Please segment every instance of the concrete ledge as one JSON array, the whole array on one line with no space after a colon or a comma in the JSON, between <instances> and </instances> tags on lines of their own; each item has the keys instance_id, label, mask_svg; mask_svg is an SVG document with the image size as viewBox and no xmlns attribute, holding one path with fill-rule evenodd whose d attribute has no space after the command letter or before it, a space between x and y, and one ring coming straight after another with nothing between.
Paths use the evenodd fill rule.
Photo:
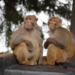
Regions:
<instances>
[{"instance_id":1,"label":"concrete ledge","mask_svg":"<svg viewBox=\"0 0 75 75\"><path fill-rule=\"evenodd\" d=\"M75 69L67 69L63 67L59 67L58 65L55 65L55 66L50 66L50 65L37 65L37 66L26 66L26 65L20 65L20 64L14 65L12 67L9 67L9 68L5 69L4 75L75 75ZM67 66L66 64L68 64L66 63L66 64L63 64L64 67L66 65ZM70 65L70 63L68 63ZM75 66L74 64L73 66ZM69 67L71 67L69 66ZM72 64L71 64L72 65Z\"/></svg>"},{"instance_id":2,"label":"concrete ledge","mask_svg":"<svg viewBox=\"0 0 75 75\"><path fill-rule=\"evenodd\" d=\"M22 70L24 71L16 70L5 70L5 74L3 75L75 75L74 73L63 73L51 72L42 72L38 71L40 72L36 71L26 71Z\"/></svg>"},{"instance_id":3,"label":"concrete ledge","mask_svg":"<svg viewBox=\"0 0 75 75\"><path fill-rule=\"evenodd\" d=\"M0 57L0 75L4 75L4 71L6 68L15 64L17 64L17 61L15 57Z\"/></svg>"},{"instance_id":4,"label":"concrete ledge","mask_svg":"<svg viewBox=\"0 0 75 75\"><path fill-rule=\"evenodd\" d=\"M66 69L69 68L75 68L75 62L67 62L63 64L59 64L62 66L64 67L59 67L57 63L55 66L46 65L42 65L30 66L22 65L18 64L18 63L15 57L0 57L0 75L75 75L75 69Z\"/></svg>"}]
</instances>

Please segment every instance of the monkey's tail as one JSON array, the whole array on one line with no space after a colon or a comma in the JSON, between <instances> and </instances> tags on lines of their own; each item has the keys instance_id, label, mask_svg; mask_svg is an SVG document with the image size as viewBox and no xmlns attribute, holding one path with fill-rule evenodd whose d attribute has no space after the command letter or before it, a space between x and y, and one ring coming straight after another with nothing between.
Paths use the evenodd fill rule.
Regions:
<instances>
[{"instance_id":1,"label":"monkey's tail","mask_svg":"<svg viewBox=\"0 0 75 75\"><path fill-rule=\"evenodd\" d=\"M5 54L0 54L0 57L14 57L16 56L12 53L3 53Z\"/></svg>"}]
</instances>

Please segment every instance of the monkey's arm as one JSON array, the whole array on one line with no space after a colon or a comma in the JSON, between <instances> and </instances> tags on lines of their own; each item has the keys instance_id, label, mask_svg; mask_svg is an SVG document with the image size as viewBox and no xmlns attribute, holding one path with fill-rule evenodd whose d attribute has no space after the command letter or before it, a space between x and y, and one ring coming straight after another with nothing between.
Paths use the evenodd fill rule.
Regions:
<instances>
[{"instance_id":1,"label":"monkey's arm","mask_svg":"<svg viewBox=\"0 0 75 75\"><path fill-rule=\"evenodd\" d=\"M25 40L22 42L26 43L27 47L28 45L28 50L31 51L35 50L34 49L32 42L28 41L29 40Z\"/></svg>"},{"instance_id":2,"label":"monkey's arm","mask_svg":"<svg viewBox=\"0 0 75 75\"><path fill-rule=\"evenodd\" d=\"M47 49L49 45L50 44L54 44L54 45L63 49L65 48L65 45L62 44L56 41L55 38L48 38L44 44L44 47Z\"/></svg>"},{"instance_id":3,"label":"monkey's arm","mask_svg":"<svg viewBox=\"0 0 75 75\"><path fill-rule=\"evenodd\" d=\"M10 42L10 46L13 51L15 47L19 45L19 44L24 42L25 44L26 42L27 47L28 45L29 50L33 50L33 45L30 41L26 40L20 40L22 41L15 42L11 43L13 42Z\"/></svg>"}]
</instances>

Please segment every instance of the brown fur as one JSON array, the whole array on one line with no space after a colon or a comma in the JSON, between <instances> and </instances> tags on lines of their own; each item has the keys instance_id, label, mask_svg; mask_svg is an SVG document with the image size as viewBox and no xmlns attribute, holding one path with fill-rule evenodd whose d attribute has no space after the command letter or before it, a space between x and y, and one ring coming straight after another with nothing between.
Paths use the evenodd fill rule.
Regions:
<instances>
[{"instance_id":1,"label":"brown fur","mask_svg":"<svg viewBox=\"0 0 75 75\"><path fill-rule=\"evenodd\" d=\"M3 53L5 54L0 54L0 57L14 57L16 56L12 54L14 53Z\"/></svg>"},{"instance_id":2,"label":"brown fur","mask_svg":"<svg viewBox=\"0 0 75 75\"><path fill-rule=\"evenodd\" d=\"M74 54L75 50L75 38L73 34L69 31L66 29L62 27L61 26L61 19L56 17L52 17L48 20L52 19L56 19L57 22L53 29L50 29L50 33L49 31L50 36L46 41L44 44L44 47L47 48L48 48L47 55L47 61L45 60L43 60L44 64L55 65L55 62L59 63L63 63L69 61L69 59L71 59ZM49 25L49 20L48 23Z\"/></svg>"},{"instance_id":3,"label":"brown fur","mask_svg":"<svg viewBox=\"0 0 75 75\"><path fill-rule=\"evenodd\" d=\"M43 41L41 37L40 28L37 24L38 23L36 23L38 19L34 16L36 15L29 15L25 17L24 22L23 24L19 26L18 30L17 30L14 32L13 32L12 36L11 34L10 46L13 51L14 56L15 55L17 59L20 64L31 65L36 65L38 60L39 64L43 63L42 62L42 54L43 52L42 47L42 43ZM31 18L32 20L32 22L31 22L29 27L27 27L26 22L26 18Z\"/></svg>"}]
</instances>

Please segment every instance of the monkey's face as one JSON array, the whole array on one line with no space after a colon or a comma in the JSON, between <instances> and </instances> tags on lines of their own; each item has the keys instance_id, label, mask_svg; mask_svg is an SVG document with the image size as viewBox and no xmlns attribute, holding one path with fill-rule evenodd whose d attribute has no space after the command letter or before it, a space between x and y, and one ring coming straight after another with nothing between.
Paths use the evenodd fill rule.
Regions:
<instances>
[{"instance_id":1,"label":"monkey's face","mask_svg":"<svg viewBox=\"0 0 75 75\"><path fill-rule=\"evenodd\" d=\"M33 29L35 27L36 23L37 19L38 20L35 16L36 15L30 15L26 16L26 18L24 20L24 24L26 29Z\"/></svg>"},{"instance_id":2,"label":"monkey's face","mask_svg":"<svg viewBox=\"0 0 75 75\"><path fill-rule=\"evenodd\" d=\"M32 23L33 21L31 17L26 17L25 20L25 28L28 29L32 29L32 25L33 27Z\"/></svg>"},{"instance_id":3,"label":"monkey's face","mask_svg":"<svg viewBox=\"0 0 75 75\"><path fill-rule=\"evenodd\" d=\"M49 22L49 27L50 29L54 29L57 22L55 19L50 19Z\"/></svg>"},{"instance_id":4,"label":"monkey's face","mask_svg":"<svg viewBox=\"0 0 75 75\"><path fill-rule=\"evenodd\" d=\"M52 16L54 17L49 18L48 23L49 29L54 30L59 27L61 26L62 20L60 18L56 17Z\"/></svg>"},{"instance_id":5,"label":"monkey's face","mask_svg":"<svg viewBox=\"0 0 75 75\"><path fill-rule=\"evenodd\" d=\"M26 25L26 26L30 27L32 22L32 18L27 18L25 19Z\"/></svg>"}]
</instances>

